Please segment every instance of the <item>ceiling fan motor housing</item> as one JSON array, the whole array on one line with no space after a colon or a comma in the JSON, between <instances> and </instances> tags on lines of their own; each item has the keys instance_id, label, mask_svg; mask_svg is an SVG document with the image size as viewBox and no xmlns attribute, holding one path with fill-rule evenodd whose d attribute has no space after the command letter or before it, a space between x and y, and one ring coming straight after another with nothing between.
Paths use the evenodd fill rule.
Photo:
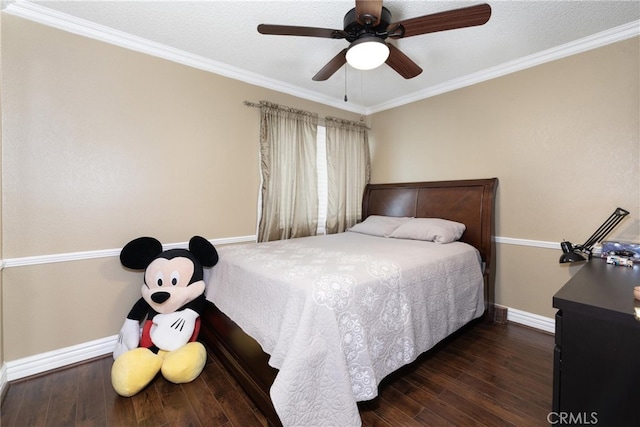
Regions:
<instances>
[{"instance_id":1,"label":"ceiling fan motor housing","mask_svg":"<svg viewBox=\"0 0 640 427\"><path fill-rule=\"evenodd\" d=\"M343 21L344 25L344 30L348 35L345 39L352 42L364 35L374 36L382 39L386 39L388 35L387 32L387 28L391 22L391 12L386 7L382 7L380 21L374 28L370 25L363 25L358 22L356 14L356 8L351 9L345 16ZM375 23L376 16L371 18Z\"/></svg>"}]
</instances>

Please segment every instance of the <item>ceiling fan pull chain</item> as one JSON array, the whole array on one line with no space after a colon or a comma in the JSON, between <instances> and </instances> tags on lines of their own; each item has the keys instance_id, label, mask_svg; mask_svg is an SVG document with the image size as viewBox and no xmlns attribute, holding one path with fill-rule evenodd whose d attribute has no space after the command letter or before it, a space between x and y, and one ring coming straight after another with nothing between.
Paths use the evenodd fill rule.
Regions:
<instances>
[{"instance_id":1,"label":"ceiling fan pull chain","mask_svg":"<svg viewBox=\"0 0 640 427\"><path fill-rule=\"evenodd\" d=\"M345 68L344 87L344 102L348 102L347 91L347 68L348 68L347 64L345 64Z\"/></svg>"}]
</instances>

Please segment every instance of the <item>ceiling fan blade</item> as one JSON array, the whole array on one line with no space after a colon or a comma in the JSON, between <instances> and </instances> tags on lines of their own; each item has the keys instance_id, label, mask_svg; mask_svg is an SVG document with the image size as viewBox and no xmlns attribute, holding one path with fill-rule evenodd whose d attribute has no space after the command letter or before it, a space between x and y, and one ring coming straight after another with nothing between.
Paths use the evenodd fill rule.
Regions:
<instances>
[{"instance_id":1,"label":"ceiling fan blade","mask_svg":"<svg viewBox=\"0 0 640 427\"><path fill-rule=\"evenodd\" d=\"M417 64L392 44L386 43L390 51L386 64L388 65L398 73L405 79L410 79L417 76L423 71Z\"/></svg>"},{"instance_id":2,"label":"ceiling fan blade","mask_svg":"<svg viewBox=\"0 0 640 427\"><path fill-rule=\"evenodd\" d=\"M382 11L382 0L356 0L356 17L359 24L364 25L370 24L375 27L379 24Z\"/></svg>"},{"instance_id":3,"label":"ceiling fan blade","mask_svg":"<svg viewBox=\"0 0 640 427\"><path fill-rule=\"evenodd\" d=\"M487 4L472 6L409 19L390 24L386 30L392 33L388 37L397 38L404 38L429 33L474 26L482 25L488 21L491 15L491 7ZM405 30L395 31L399 25Z\"/></svg>"},{"instance_id":4,"label":"ceiling fan blade","mask_svg":"<svg viewBox=\"0 0 640 427\"><path fill-rule=\"evenodd\" d=\"M311 80L318 81L322 81L326 80L332 76L336 71L346 64L346 53L348 49L347 47L340 52L325 65Z\"/></svg>"},{"instance_id":5,"label":"ceiling fan blade","mask_svg":"<svg viewBox=\"0 0 640 427\"><path fill-rule=\"evenodd\" d=\"M340 39L344 38L348 34L342 30L337 30L331 29L310 27L296 26L280 25L260 24L257 28L258 32L262 34L273 35L307 36L314 37Z\"/></svg>"}]
</instances>

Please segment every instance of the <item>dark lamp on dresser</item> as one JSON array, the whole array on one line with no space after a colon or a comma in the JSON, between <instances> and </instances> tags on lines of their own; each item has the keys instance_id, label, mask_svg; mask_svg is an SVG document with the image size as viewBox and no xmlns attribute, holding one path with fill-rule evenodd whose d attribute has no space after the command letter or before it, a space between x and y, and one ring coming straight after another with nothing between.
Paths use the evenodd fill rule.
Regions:
<instances>
[{"instance_id":1,"label":"dark lamp on dresser","mask_svg":"<svg viewBox=\"0 0 640 427\"><path fill-rule=\"evenodd\" d=\"M561 248L563 252L559 260L560 263L569 263L589 260L591 256L594 245L601 242L624 218L629 212L619 207L614 210L614 211L596 231L588 238L586 242L580 245L575 245L570 242L566 241L561 242Z\"/></svg>"}]
</instances>

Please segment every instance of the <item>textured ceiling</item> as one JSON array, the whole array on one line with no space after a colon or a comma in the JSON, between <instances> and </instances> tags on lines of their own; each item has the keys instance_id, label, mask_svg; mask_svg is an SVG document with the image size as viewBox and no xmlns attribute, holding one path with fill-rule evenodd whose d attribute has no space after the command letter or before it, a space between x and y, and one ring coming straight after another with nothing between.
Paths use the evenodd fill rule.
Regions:
<instances>
[{"instance_id":1,"label":"textured ceiling","mask_svg":"<svg viewBox=\"0 0 640 427\"><path fill-rule=\"evenodd\" d=\"M425 70L417 77L406 81L386 65L370 71L359 71L345 66L325 82L316 82L311 79L331 58L348 45L346 40L260 35L255 28L261 23L306 26L341 29L344 14L355 5L353 0L317 1L107 1L19 1L5 3L6 12L69 31L170 59L217 73L345 109L367 114L402 104L627 38L640 34L640 1L486 1L492 8L492 15L488 23L482 26L454 30L391 41ZM483 1L389 1L384 2L395 21L477 4ZM345 85L349 101L344 103Z\"/></svg>"}]
</instances>

